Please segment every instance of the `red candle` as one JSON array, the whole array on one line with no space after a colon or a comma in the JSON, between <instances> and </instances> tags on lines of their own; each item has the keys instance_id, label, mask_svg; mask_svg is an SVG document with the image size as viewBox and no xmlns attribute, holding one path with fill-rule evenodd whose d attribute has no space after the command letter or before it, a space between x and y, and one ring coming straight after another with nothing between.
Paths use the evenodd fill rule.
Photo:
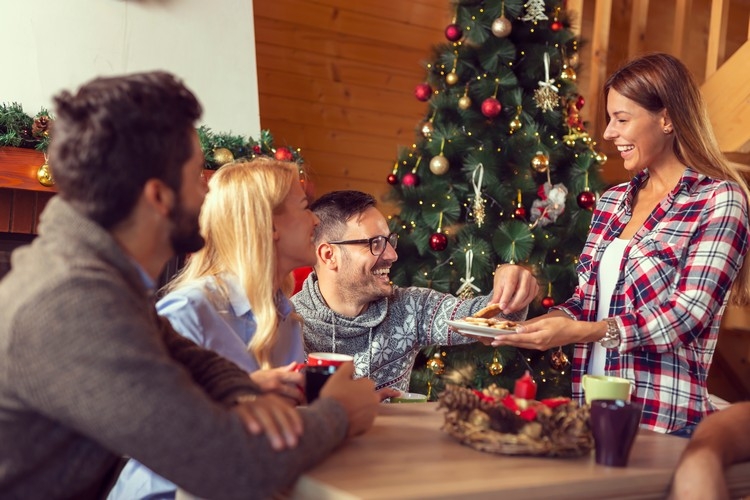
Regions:
<instances>
[{"instance_id":1,"label":"red candle","mask_svg":"<svg viewBox=\"0 0 750 500\"><path fill-rule=\"evenodd\" d=\"M529 371L527 370L524 375L515 382L514 395L517 398L530 399L534 399L536 394L537 386Z\"/></svg>"}]
</instances>

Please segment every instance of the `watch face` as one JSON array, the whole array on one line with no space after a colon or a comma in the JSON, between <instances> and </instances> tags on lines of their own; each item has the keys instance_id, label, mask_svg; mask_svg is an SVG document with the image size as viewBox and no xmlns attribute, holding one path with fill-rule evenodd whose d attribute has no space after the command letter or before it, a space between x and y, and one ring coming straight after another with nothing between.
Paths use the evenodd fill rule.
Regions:
<instances>
[{"instance_id":1,"label":"watch face","mask_svg":"<svg viewBox=\"0 0 750 500\"><path fill-rule=\"evenodd\" d=\"M604 339L600 340L600 343L603 347L608 348L613 348L619 346L620 342L620 340L619 336L614 338L606 337Z\"/></svg>"}]
</instances>

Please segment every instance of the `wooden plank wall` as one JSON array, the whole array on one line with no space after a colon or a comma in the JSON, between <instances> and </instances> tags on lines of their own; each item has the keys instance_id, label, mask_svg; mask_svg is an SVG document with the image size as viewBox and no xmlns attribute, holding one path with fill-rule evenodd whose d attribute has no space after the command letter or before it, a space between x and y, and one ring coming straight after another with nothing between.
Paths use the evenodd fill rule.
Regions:
<instances>
[{"instance_id":1,"label":"wooden plank wall","mask_svg":"<svg viewBox=\"0 0 750 500\"><path fill-rule=\"evenodd\" d=\"M382 201L390 186L384 181L392 168L399 147L407 147L413 143L415 131L427 110L427 105L413 98L413 88L424 78L423 62L430 58L432 45L446 42L443 33L453 14L449 0L259 0L254 5L261 122L262 127L272 131L279 145L290 144L301 148L312 174L317 195L335 189L360 189L374 194ZM605 56L607 75L632 55L627 50L673 52L675 7L677 0L650 2L642 0L618 0L612 6L610 41ZM582 110L600 147L611 158L604 168L604 178L612 183L624 180L624 172L614 150L598 138L604 123L604 105L595 103L601 89L588 89L590 42L594 29L595 1L574 2L583 5L583 13L574 15L584 41L578 71L579 89L590 105ZM711 0L691 0L682 57L701 82L704 75ZM747 0L731 2L726 53L731 54L747 37ZM639 35L634 43L629 43L633 10L647 12L647 22L640 22L633 28ZM597 108L596 116L587 113ZM395 208L386 205L386 212Z\"/></svg>"}]
</instances>

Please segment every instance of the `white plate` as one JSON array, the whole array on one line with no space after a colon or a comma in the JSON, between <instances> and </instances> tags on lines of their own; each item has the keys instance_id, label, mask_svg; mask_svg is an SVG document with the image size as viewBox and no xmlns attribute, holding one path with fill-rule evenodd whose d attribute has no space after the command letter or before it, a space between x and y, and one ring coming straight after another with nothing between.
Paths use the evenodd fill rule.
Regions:
<instances>
[{"instance_id":1,"label":"white plate","mask_svg":"<svg viewBox=\"0 0 750 500\"><path fill-rule=\"evenodd\" d=\"M499 329L470 323L463 321L456 321L446 320L447 324L455 328L461 334L484 337L495 337L499 335L516 333L516 330Z\"/></svg>"}]
</instances>

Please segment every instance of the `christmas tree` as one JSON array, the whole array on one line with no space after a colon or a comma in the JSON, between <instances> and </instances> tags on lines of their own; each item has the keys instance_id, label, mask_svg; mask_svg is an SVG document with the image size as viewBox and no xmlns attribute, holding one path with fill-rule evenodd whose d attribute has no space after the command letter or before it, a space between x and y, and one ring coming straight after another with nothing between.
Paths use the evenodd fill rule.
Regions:
<instances>
[{"instance_id":1,"label":"christmas tree","mask_svg":"<svg viewBox=\"0 0 750 500\"><path fill-rule=\"evenodd\" d=\"M455 4L455 17L445 29L447 43L434 47L434 56L426 65L426 79L415 88L415 98L428 103L424 118L417 128L415 144L401 150L388 181L393 187L390 194L401 210L389 223L399 235L399 259L391 269L394 284L422 286L467 297L491 292L494 267L505 262L529 266L540 283L543 294L530 305L530 318L569 298L576 284L576 262L587 235L597 192L603 188L599 172L607 156L597 152L580 116L584 102L575 85L579 42L571 30L569 16L562 1L458 0ZM417 359L411 382L413 391L428 392L433 400L448 382L480 389L493 383L512 390L514 382L529 369L538 385L538 397L569 395L569 346L547 352L488 347L478 344L454 347L438 346L425 349Z\"/></svg>"}]
</instances>

